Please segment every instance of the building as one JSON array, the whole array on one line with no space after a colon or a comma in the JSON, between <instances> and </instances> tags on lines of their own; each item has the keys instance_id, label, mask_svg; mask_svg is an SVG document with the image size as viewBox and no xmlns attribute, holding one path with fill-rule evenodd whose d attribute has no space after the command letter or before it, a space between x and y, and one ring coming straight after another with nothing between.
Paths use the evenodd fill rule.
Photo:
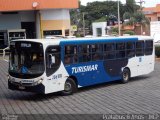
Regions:
<instances>
[{"instance_id":1,"label":"building","mask_svg":"<svg viewBox=\"0 0 160 120\"><path fill-rule=\"evenodd\" d=\"M92 26L93 36L98 37L98 36L102 36L106 35L106 32L107 22L96 22L92 23Z\"/></svg>"},{"instance_id":2,"label":"building","mask_svg":"<svg viewBox=\"0 0 160 120\"><path fill-rule=\"evenodd\" d=\"M26 37L27 38L44 38L45 36L52 35L61 35L65 36L70 35L70 28L71 30L70 23L70 17L69 10L71 9L78 8L78 0L0 0L0 49L1 49L3 45L1 44L6 44L7 37L12 38ZM13 31L10 34L9 31Z\"/></svg>"},{"instance_id":3,"label":"building","mask_svg":"<svg viewBox=\"0 0 160 120\"><path fill-rule=\"evenodd\" d=\"M160 21L160 4L157 4L156 7L151 7L145 8L144 7L143 12L147 18L151 21Z\"/></svg>"},{"instance_id":4,"label":"building","mask_svg":"<svg viewBox=\"0 0 160 120\"><path fill-rule=\"evenodd\" d=\"M145 8L144 7L143 12L145 15L150 21L150 35L154 37L155 42L160 40L160 4L158 4L154 7L151 7Z\"/></svg>"}]
</instances>

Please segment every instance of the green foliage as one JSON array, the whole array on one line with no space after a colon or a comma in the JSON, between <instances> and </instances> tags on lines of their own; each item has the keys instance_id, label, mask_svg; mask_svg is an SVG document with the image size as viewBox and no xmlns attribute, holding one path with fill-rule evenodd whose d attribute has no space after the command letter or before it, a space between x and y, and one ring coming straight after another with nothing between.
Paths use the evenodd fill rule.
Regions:
<instances>
[{"instance_id":1,"label":"green foliage","mask_svg":"<svg viewBox=\"0 0 160 120\"><path fill-rule=\"evenodd\" d=\"M135 18L135 23L138 23L142 25L147 24L149 24L149 21L142 12L136 12L133 14L134 20Z\"/></svg>"},{"instance_id":2,"label":"green foliage","mask_svg":"<svg viewBox=\"0 0 160 120\"><path fill-rule=\"evenodd\" d=\"M132 14L132 13L136 12L139 8L138 4L137 6L135 0L126 0L125 10L130 13Z\"/></svg>"},{"instance_id":3,"label":"green foliage","mask_svg":"<svg viewBox=\"0 0 160 120\"><path fill-rule=\"evenodd\" d=\"M77 28L82 28L83 26L83 13L85 12L84 18L85 22L85 26L86 28L90 28L91 30L91 27L92 23L96 21L97 22L105 22L108 20L106 19L111 19L110 16L115 16L115 17L117 21L117 15L118 17L117 10L117 1L114 1L109 0L105 1L101 1L91 2L86 5L88 6L84 6L80 5L79 9L74 9L70 11L71 17L71 24L75 24L79 27ZM120 1L120 13L121 17L119 18L123 18L123 14L125 10L124 7L124 6Z\"/></svg>"},{"instance_id":4,"label":"green foliage","mask_svg":"<svg viewBox=\"0 0 160 120\"><path fill-rule=\"evenodd\" d=\"M160 46L156 46L155 49L155 55L158 57L160 57Z\"/></svg>"},{"instance_id":5,"label":"green foliage","mask_svg":"<svg viewBox=\"0 0 160 120\"><path fill-rule=\"evenodd\" d=\"M113 37L114 36L117 36L118 34L118 32L112 32Z\"/></svg>"},{"instance_id":6,"label":"green foliage","mask_svg":"<svg viewBox=\"0 0 160 120\"><path fill-rule=\"evenodd\" d=\"M118 28L116 27L112 27L109 32L113 35L118 35Z\"/></svg>"},{"instance_id":7,"label":"green foliage","mask_svg":"<svg viewBox=\"0 0 160 120\"><path fill-rule=\"evenodd\" d=\"M125 31L124 34L135 35L135 32L133 31L127 30L129 31Z\"/></svg>"},{"instance_id":8,"label":"green foliage","mask_svg":"<svg viewBox=\"0 0 160 120\"><path fill-rule=\"evenodd\" d=\"M106 22L106 17L104 16L99 19L95 20L95 22Z\"/></svg>"},{"instance_id":9,"label":"green foliage","mask_svg":"<svg viewBox=\"0 0 160 120\"><path fill-rule=\"evenodd\" d=\"M126 19L130 19L131 18L131 14L129 12L125 12L123 15L123 19L125 20Z\"/></svg>"}]
</instances>

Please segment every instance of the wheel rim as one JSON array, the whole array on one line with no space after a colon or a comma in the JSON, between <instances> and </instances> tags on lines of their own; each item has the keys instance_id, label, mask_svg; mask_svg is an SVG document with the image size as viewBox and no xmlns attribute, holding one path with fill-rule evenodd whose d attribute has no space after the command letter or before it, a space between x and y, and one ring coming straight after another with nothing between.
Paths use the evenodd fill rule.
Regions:
<instances>
[{"instance_id":1,"label":"wheel rim","mask_svg":"<svg viewBox=\"0 0 160 120\"><path fill-rule=\"evenodd\" d=\"M66 91L71 91L72 87L71 83L67 82L66 83L64 89Z\"/></svg>"},{"instance_id":2,"label":"wheel rim","mask_svg":"<svg viewBox=\"0 0 160 120\"><path fill-rule=\"evenodd\" d=\"M128 80L129 76L127 72L124 72L123 74L123 78L126 82Z\"/></svg>"}]
</instances>

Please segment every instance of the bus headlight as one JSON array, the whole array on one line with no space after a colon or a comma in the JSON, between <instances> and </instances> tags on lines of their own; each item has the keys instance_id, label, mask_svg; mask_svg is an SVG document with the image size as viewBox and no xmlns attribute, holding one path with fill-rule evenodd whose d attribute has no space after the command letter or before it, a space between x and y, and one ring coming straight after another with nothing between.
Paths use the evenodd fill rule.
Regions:
<instances>
[{"instance_id":1,"label":"bus headlight","mask_svg":"<svg viewBox=\"0 0 160 120\"><path fill-rule=\"evenodd\" d=\"M44 78L40 78L39 80L32 84L34 85L34 86L42 83L43 79Z\"/></svg>"},{"instance_id":2,"label":"bus headlight","mask_svg":"<svg viewBox=\"0 0 160 120\"><path fill-rule=\"evenodd\" d=\"M38 84L42 83L43 79L42 77L39 81L38 79Z\"/></svg>"}]
</instances>

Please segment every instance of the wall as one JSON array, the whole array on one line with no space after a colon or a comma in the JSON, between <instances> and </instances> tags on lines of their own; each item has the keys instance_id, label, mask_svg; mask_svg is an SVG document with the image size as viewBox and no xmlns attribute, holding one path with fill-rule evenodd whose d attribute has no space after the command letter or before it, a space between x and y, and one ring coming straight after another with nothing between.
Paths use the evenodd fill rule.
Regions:
<instances>
[{"instance_id":1,"label":"wall","mask_svg":"<svg viewBox=\"0 0 160 120\"><path fill-rule=\"evenodd\" d=\"M96 23L92 23L92 26L93 36L96 36L94 37L98 36L97 33L97 28L101 28L102 30L102 36L105 35L106 35L106 24L108 23L104 22L94 22Z\"/></svg>"},{"instance_id":2,"label":"wall","mask_svg":"<svg viewBox=\"0 0 160 120\"><path fill-rule=\"evenodd\" d=\"M21 29L21 22L33 22L35 21L34 12L32 11L25 11L21 12L17 12L17 14L0 14L0 30L15 29Z\"/></svg>"},{"instance_id":3,"label":"wall","mask_svg":"<svg viewBox=\"0 0 160 120\"><path fill-rule=\"evenodd\" d=\"M42 31L40 32L43 32L45 30L62 30L62 35L65 36L65 30L68 29L70 30L70 18L69 9L55 9L53 10L45 10L41 11L43 10L40 11L41 17L41 25Z\"/></svg>"},{"instance_id":4,"label":"wall","mask_svg":"<svg viewBox=\"0 0 160 120\"><path fill-rule=\"evenodd\" d=\"M149 17L151 18L151 21L157 21L158 20L157 15L158 14L149 14L144 16Z\"/></svg>"},{"instance_id":5,"label":"wall","mask_svg":"<svg viewBox=\"0 0 160 120\"><path fill-rule=\"evenodd\" d=\"M6 15L1 14L0 17L0 30L15 29L20 29L21 27L21 22L20 15L18 14L4 14Z\"/></svg>"}]
</instances>

